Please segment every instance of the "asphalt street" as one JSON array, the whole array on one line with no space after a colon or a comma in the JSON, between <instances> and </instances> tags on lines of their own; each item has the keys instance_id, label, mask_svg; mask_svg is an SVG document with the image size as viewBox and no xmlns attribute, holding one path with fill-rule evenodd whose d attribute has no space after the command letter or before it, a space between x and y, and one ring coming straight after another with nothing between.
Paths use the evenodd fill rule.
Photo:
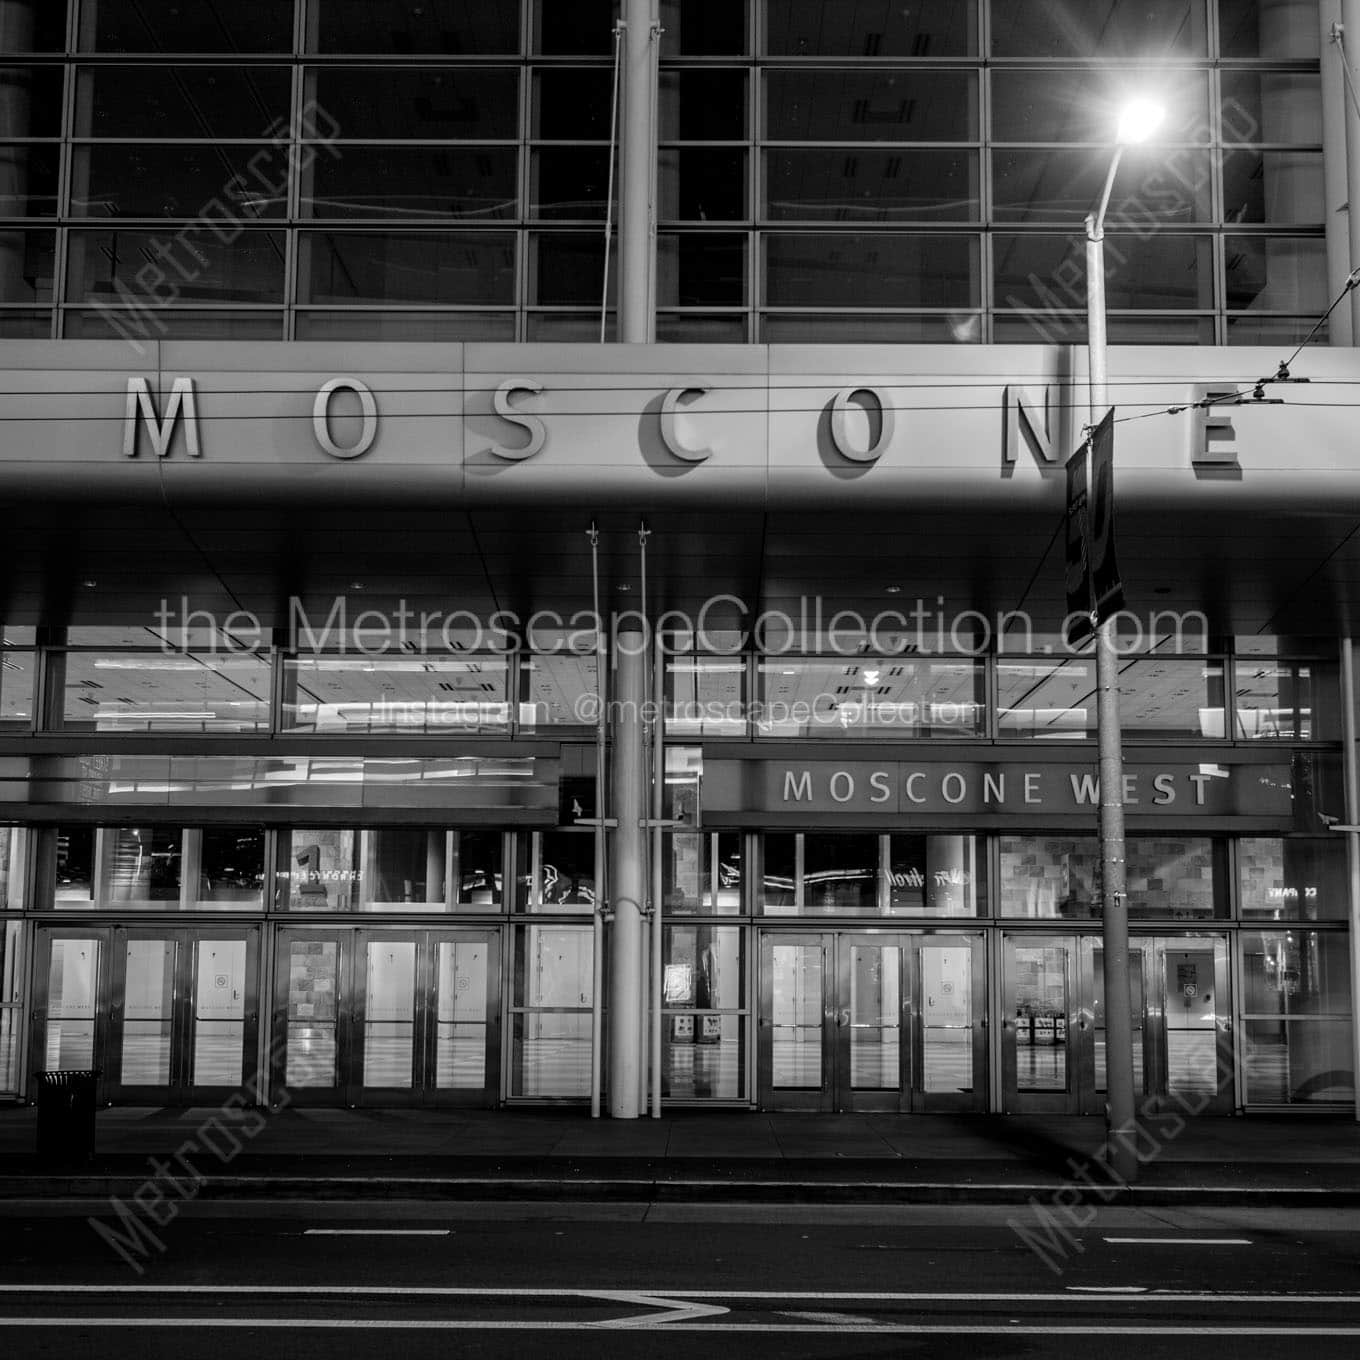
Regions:
<instances>
[{"instance_id":1,"label":"asphalt street","mask_svg":"<svg viewBox=\"0 0 1360 1360\"><path fill-rule=\"evenodd\" d=\"M7 1356L219 1358L229 1347L288 1357L373 1356L635 1357L863 1357L946 1354L985 1357L1058 1355L1239 1357L1354 1356L1360 1343L1360 1210L1194 1210L947 1207L517 1204L190 1203L156 1229L133 1233L107 1201L5 1205L6 1263L0 1282L0 1352Z\"/></svg>"}]
</instances>

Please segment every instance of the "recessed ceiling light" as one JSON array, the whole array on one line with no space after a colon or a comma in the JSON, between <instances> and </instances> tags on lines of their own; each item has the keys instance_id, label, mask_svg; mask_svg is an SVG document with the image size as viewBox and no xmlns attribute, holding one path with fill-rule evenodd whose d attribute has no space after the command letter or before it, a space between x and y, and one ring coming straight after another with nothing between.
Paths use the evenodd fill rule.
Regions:
<instances>
[{"instance_id":1,"label":"recessed ceiling light","mask_svg":"<svg viewBox=\"0 0 1360 1360\"><path fill-rule=\"evenodd\" d=\"M901 587L896 585L890 585L885 588L885 593L892 595L895 595L901 593Z\"/></svg>"},{"instance_id":2,"label":"recessed ceiling light","mask_svg":"<svg viewBox=\"0 0 1360 1360\"><path fill-rule=\"evenodd\" d=\"M622 583L617 586L618 592L624 593L628 592L632 589L629 583Z\"/></svg>"},{"instance_id":3,"label":"recessed ceiling light","mask_svg":"<svg viewBox=\"0 0 1360 1360\"><path fill-rule=\"evenodd\" d=\"M350 583L350 587L352 590L361 591L366 588L364 582L355 580Z\"/></svg>"},{"instance_id":4,"label":"recessed ceiling light","mask_svg":"<svg viewBox=\"0 0 1360 1360\"><path fill-rule=\"evenodd\" d=\"M82 585L84 588L91 589L95 588L98 584L96 580L92 579L86 579L82 581Z\"/></svg>"}]
</instances>

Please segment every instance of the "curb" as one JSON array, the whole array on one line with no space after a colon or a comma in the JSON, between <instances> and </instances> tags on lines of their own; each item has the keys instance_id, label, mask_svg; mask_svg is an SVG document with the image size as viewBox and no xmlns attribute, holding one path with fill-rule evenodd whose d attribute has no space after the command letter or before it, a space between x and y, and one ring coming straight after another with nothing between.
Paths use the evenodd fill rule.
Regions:
<instances>
[{"instance_id":1,"label":"curb","mask_svg":"<svg viewBox=\"0 0 1360 1360\"><path fill-rule=\"evenodd\" d=\"M746 1204L1021 1205L1081 1188L1062 1181L1030 1183L973 1183L850 1181L736 1180L558 1177L361 1177L224 1176L207 1179L193 1198L203 1200L300 1199L374 1201L540 1201ZM1083 1192L1083 1201L1097 1207L1184 1206L1360 1207L1360 1188L1276 1186L1133 1186ZM147 1185L144 1177L74 1174L0 1178L0 1208L11 1201L130 1197Z\"/></svg>"}]
</instances>

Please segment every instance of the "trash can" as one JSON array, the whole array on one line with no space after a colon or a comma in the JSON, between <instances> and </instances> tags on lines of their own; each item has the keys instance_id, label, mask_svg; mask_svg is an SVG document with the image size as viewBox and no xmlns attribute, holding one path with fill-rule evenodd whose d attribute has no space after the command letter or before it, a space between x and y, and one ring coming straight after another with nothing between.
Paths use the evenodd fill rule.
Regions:
<instances>
[{"instance_id":1,"label":"trash can","mask_svg":"<svg viewBox=\"0 0 1360 1360\"><path fill-rule=\"evenodd\" d=\"M95 1123L99 1069L42 1072L37 1074L37 1152L41 1161L54 1164L83 1164L92 1160L95 1153Z\"/></svg>"}]
</instances>

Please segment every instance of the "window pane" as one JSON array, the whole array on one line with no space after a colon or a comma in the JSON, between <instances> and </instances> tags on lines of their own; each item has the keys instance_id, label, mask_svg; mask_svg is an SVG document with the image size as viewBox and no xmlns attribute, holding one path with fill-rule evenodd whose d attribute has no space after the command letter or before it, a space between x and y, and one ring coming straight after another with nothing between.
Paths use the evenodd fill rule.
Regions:
<instances>
[{"instance_id":1,"label":"window pane","mask_svg":"<svg viewBox=\"0 0 1360 1360\"><path fill-rule=\"evenodd\" d=\"M1336 666L1326 663L1254 662L1240 659L1235 672L1236 737L1290 740L1335 740L1341 737L1338 675Z\"/></svg>"},{"instance_id":2,"label":"window pane","mask_svg":"<svg viewBox=\"0 0 1360 1360\"><path fill-rule=\"evenodd\" d=\"M1166 118L1157 135L1161 146L1181 142L1206 143L1210 141L1207 77L1204 72L1126 71L1111 72L1107 69L1003 69L993 71L991 90L991 122L993 139L1000 142L1057 142L1104 143L1117 126L1119 111L1127 98L1154 77Z\"/></svg>"},{"instance_id":3,"label":"window pane","mask_svg":"<svg viewBox=\"0 0 1360 1360\"><path fill-rule=\"evenodd\" d=\"M879 838L873 835L857 834L809 833L803 836L804 857L802 881L802 909L804 914L828 911L874 913L877 909L877 895Z\"/></svg>"},{"instance_id":4,"label":"window pane","mask_svg":"<svg viewBox=\"0 0 1360 1360\"><path fill-rule=\"evenodd\" d=\"M285 834L286 858L284 866L278 873L278 894L287 896L276 904L290 911L356 911L365 893L361 862L359 857L360 833L350 828L319 828L315 829L295 829Z\"/></svg>"},{"instance_id":5,"label":"window pane","mask_svg":"<svg viewBox=\"0 0 1360 1360\"><path fill-rule=\"evenodd\" d=\"M986 859L974 837L958 835L893 834L889 838L889 857L887 873L888 914L970 917L985 913L986 899Z\"/></svg>"},{"instance_id":6,"label":"window pane","mask_svg":"<svg viewBox=\"0 0 1360 1360\"><path fill-rule=\"evenodd\" d=\"M746 74L742 70L697 70L661 71L659 86L659 136L662 141L732 141L747 139L747 117Z\"/></svg>"},{"instance_id":7,"label":"window pane","mask_svg":"<svg viewBox=\"0 0 1360 1360\"><path fill-rule=\"evenodd\" d=\"M740 833L676 833L667 834L663 843L663 891L664 909L667 915L706 914L740 914L742 910L742 838ZM715 902L712 885L715 853L717 858L717 897Z\"/></svg>"},{"instance_id":8,"label":"window pane","mask_svg":"<svg viewBox=\"0 0 1360 1360\"><path fill-rule=\"evenodd\" d=\"M765 137L773 141L895 142L974 141L978 138L977 83L973 73L949 70L885 68L872 70L769 70L765 76Z\"/></svg>"},{"instance_id":9,"label":"window pane","mask_svg":"<svg viewBox=\"0 0 1360 1360\"><path fill-rule=\"evenodd\" d=\"M765 914L793 914L798 910L795 904L797 835L793 833L771 833L760 836L762 864L761 905Z\"/></svg>"},{"instance_id":10,"label":"window pane","mask_svg":"<svg viewBox=\"0 0 1360 1360\"><path fill-rule=\"evenodd\" d=\"M326 116L327 126L339 125L338 135L369 140L406 139L425 141L516 139L519 130L518 73L514 68L430 68L403 66L380 68L318 68L308 72L315 89L315 100Z\"/></svg>"},{"instance_id":11,"label":"window pane","mask_svg":"<svg viewBox=\"0 0 1360 1360\"><path fill-rule=\"evenodd\" d=\"M55 215L57 206L59 149L56 145L39 143L2 143L0 147L0 217L49 217Z\"/></svg>"},{"instance_id":12,"label":"window pane","mask_svg":"<svg viewBox=\"0 0 1360 1360\"><path fill-rule=\"evenodd\" d=\"M300 311L295 314L295 331L297 339L369 340L460 342L512 342L515 335L515 317L513 313L458 312Z\"/></svg>"},{"instance_id":13,"label":"window pane","mask_svg":"<svg viewBox=\"0 0 1360 1360\"><path fill-rule=\"evenodd\" d=\"M788 659L758 663L756 730L761 737L818 737L836 740L858 737L972 737L983 733L985 720L985 674L982 666L971 661L882 661L865 663L844 660L806 661Z\"/></svg>"},{"instance_id":14,"label":"window pane","mask_svg":"<svg viewBox=\"0 0 1360 1360\"><path fill-rule=\"evenodd\" d=\"M1096 837L1054 835L1026 837L1004 836L1000 838L1000 909L1003 916L1032 918L1100 919L1101 851ZM1126 844L1126 869L1129 916L1134 919L1185 920L1220 919L1228 914L1228 902L1223 869L1225 852L1221 843L1202 837L1130 837Z\"/></svg>"},{"instance_id":15,"label":"window pane","mask_svg":"<svg viewBox=\"0 0 1360 1360\"><path fill-rule=\"evenodd\" d=\"M193 887L193 903L201 909L226 906L257 909L263 905L263 887L265 879L264 848L265 833L260 828L206 827L196 833L200 840L200 857L197 883Z\"/></svg>"},{"instance_id":16,"label":"window pane","mask_svg":"<svg viewBox=\"0 0 1360 1360\"><path fill-rule=\"evenodd\" d=\"M1302 151L1259 151L1236 149L1223 153L1224 217L1232 223L1273 223L1293 225L1321 223L1324 217L1322 153Z\"/></svg>"},{"instance_id":17,"label":"window pane","mask_svg":"<svg viewBox=\"0 0 1360 1360\"><path fill-rule=\"evenodd\" d=\"M968 55L977 51L976 14L974 0L929 0L910 6L890 4L883 0L869 4L829 4L822 0L768 0L766 43L769 54L781 56L926 57Z\"/></svg>"},{"instance_id":18,"label":"window pane","mask_svg":"<svg viewBox=\"0 0 1360 1360\"><path fill-rule=\"evenodd\" d=\"M1349 938L1346 933L1309 930L1269 931L1242 933L1244 993L1243 1012L1250 1015L1281 1016L1316 1014L1347 1015L1351 1012L1352 991L1349 967Z\"/></svg>"},{"instance_id":19,"label":"window pane","mask_svg":"<svg viewBox=\"0 0 1360 1360\"><path fill-rule=\"evenodd\" d=\"M200 4L174 0L81 0L80 48L104 52L191 53L287 51L293 46L293 0L235 0L230 4Z\"/></svg>"},{"instance_id":20,"label":"window pane","mask_svg":"<svg viewBox=\"0 0 1360 1360\"><path fill-rule=\"evenodd\" d=\"M1144 237L1114 233L1106 236L1105 251L1107 302L1111 308L1149 309L1207 309L1213 307L1213 268L1212 237L1157 233ZM1079 235L995 233L993 239L996 299L1007 307L1055 310L1085 309L1085 240Z\"/></svg>"},{"instance_id":21,"label":"window pane","mask_svg":"<svg viewBox=\"0 0 1360 1360\"><path fill-rule=\"evenodd\" d=\"M54 2L39 0L35 3L6 6L0 13L0 52L15 53L63 51L66 45L66 5L58 0Z\"/></svg>"},{"instance_id":22,"label":"window pane","mask_svg":"<svg viewBox=\"0 0 1360 1360\"><path fill-rule=\"evenodd\" d=\"M593 338L598 339L604 263L604 243L599 233L543 233L532 234L530 241L530 265L529 298L531 304L593 307L595 311ZM617 250L611 250L610 298L611 304L617 275Z\"/></svg>"},{"instance_id":23,"label":"window pane","mask_svg":"<svg viewBox=\"0 0 1360 1360\"><path fill-rule=\"evenodd\" d=\"M676 55L697 56L732 55L744 54L749 50L748 33L747 0L660 0L660 20L662 27L661 54L663 58Z\"/></svg>"},{"instance_id":24,"label":"window pane","mask_svg":"<svg viewBox=\"0 0 1360 1360\"><path fill-rule=\"evenodd\" d=\"M135 903L175 907L179 906L182 860L180 828L146 827L106 827L101 830L102 847L100 857L101 898L104 905Z\"/></svg>"},{"instance_id":25,"label":"window pane","mask_svg":"<svg viewBox=\"0 0 1360 1360\"><path fill-rule=\"evenodd\" d=\"M768 150L764 164L762 214L770 219L851 222L955 220L978 221L978 153L964 150L877 150L869 148L825 149Z\"/></svg>"},{"instance_id":26,"label":"window pane","mask_svg":"<svg viewBox=\"0 0 1360 1360\"><path fill-rule=\"evenodd\" d=\"M740 306L746 302L746 237L737 235L660 233L657 245L657 297L662 306Z\"/></svg>"},{"instance_id":27,"label":"window pane","mask_svg":"<svg viewBox=\"0 0 1360 1360\"><path fill-rule=\"evenodd\" d=\"M288 118L292 79L284 66L204 66L180 67L115 65L84 68L77 73L75 136L83 137L140 139L153 138L253 139L267 137Z\"/></svg>"},{"instance_id":28,"label":"window pane","mask_svg":"<svg viewBox=\"0 0 1360 1360\"><path fill-rule=\"evenodd\" d=\"M1214 341L1214 320L1210 317L1174 316L1122 316L1115 312L1108 319L1108 341L1115 344L1178 345L1212 345ZM1059 315L1045 310L1030 313L1010 315L998 312L993 319L993 343L1085 344L1087 335L1085 315Z\"/></svg>"},{"instance_id":29,"label":"window pane","mask_svg":"<svg viewBox=\"0 0 1360 1360\"><path fill-rule=\"evenodd\" d=\"M607 147L546 147L532 151L529 216L543 220L604 220L609 186L609 152Z\"/></svg>"},{"instance_id":30,"label":"window pane","mask_svg":"<svg viewBox=\"0 0 1360 1360\"><path fill-rule=\"evenodd\" d=\"M285 661L283 722L286 730L318 732L468 732L504 730L509 724L508 663L504 657L448 658L431 655L399 659L360 655L305 658Z\"/></svg>"},{"instance_id":31,"label":"window pane","mask_svg":"<svg viewBox=\"0 0 1360 1360\"><path fill-rule=\"evenodd\" d=\"M1319 327L1315 316L1284 317L1266 316L1229 316L1227 320L1227 341L1228 345L1253 346L1286 344L1291 346L1299 344L1325 345L1329 343L1330 327L1325 324Z\"/></svg>"},{"instance_id":32,"label":"window pane","mask_svg":"<svg viewBox=\"0 0 1360 1360\"><path fill-rule=\"evenodd\" d=\"M63 338L155 340L180 339L283 340L283 312L254 312L196 311L171 308L156 310L154 317L145 308L157 306L153 301L143 299L139 308L123 310L105 308L95 311L63 311Z\"/></svg>"},{"instance_id":33,"label":"window pane","mask_svg":"<svg viewBox=\"0 0 1360 1360\"><path fill-rule=\"evenodd\" d=\"M1224 239L1227 285L1227 305L1234 310L1297 312L1320 314L1328 307L1325 242L1322 238L1229 236Z\"/></svg>"},{"instance_id":34,"label":"window pane","mask_svg":"<svg viewBox=\"0 0 1360 1360\"><path fill-rule=\"evenodd\" d=\"M1319 56L1320 25L1306 20L1311 17L1288 4L1274 4L1261 0L1218 0L1220 51L1225 58L1296 58L1317 60Z\"/></svg>"},{"instance_id":35,"label":"window pane","mask_svg":"<svg viewBox=\"0 0 1360 1360\"><path fill-rule=\"evenodd\" d=\"M1297 920L1346 920L1348 909L1345 846L1339 837L1328 840L1292 838L1241 838L1238 848L1241 915L1246 919Z\"/></svg>"},{"instance_id":36,"label":"window pane","mask_svg":"<svg viewBox=\"0 0 1360 1360\"><path fill-rule=\"evenodd\" d=\"M517 208L517 151L503 147L469 147L359 146L336 143L334 156L322 155L314 162L310 176L304 176L302 212L312 218L459 218L483 221L515 217Z\"/></svg>"},{"instance_id":37,"label":"window pane","mask_svg":"<svg viewBox=\"0 0 1360 1360\"><path fill-rule=\"evenodd\" d=\"M265 731L269 726L271 666L267 658L252 655L176 654L157 655L73 653L65 654L64 677L60 667L55 672L60 691L55 697L61 714L60 726L67 730L110 732L177 731L212 733Z\"/></svg>"},{"instance_id":38,"label":"window pane","mask_svg":"<svg viewBox=\"0 0 1360 1360\"><path fill-rule=\"evenodd\" d=\"M1321 144L1323 137L1321 80L1319 75L1288 71L1223 70L1221 74L1222 104L1221 135L1224 143L1241 143L1299 145Z\"/></svg>"},{"instance_id":39,"label":"window pane","mask_svg":"<svg viewBox=\"0 0 1360 1360\"><path fill-rule=\"evenodd\" d=\"M47 66L0 66L0 139L49 138L60 137L62 129L63 68L59 65ZM7 50L0 44L0 51Z\"/></svg>"},{"instance_id":40,"label":"window pane","mask_svg":"<svg viewBox=\"0 0 1360 1360\"><path fill-rule=\"evenodd\" d=\"M29 844L29 833L26 828L0 826L0 910L19 910L24 907L27 892L26 875L27 849ZM0 962L5 962L5 968L0 971L0 1003L9 1001L16 987L10 985L10 971L13 967L13 959L7 960L3 952L3 940L0 938Z\"/></svg>"},{"instance_id":41,"label":"window pane","mask_svg":"<svg viewBox=\"0 0 1360 1360\"><path fill-rule=\"evenodd\" d=\"M307 49L326 53L443 54L452 56L514 54L519 51L519 0L308 0Z\"/></svg>"},{"instance_id":42,"label":"window pane","mask_svg":"<svg viewBox=\"0 0 1360 1360\"><path fill-rule=\"evenodd\" d=\"M598 717L594 698L598 692L596 657L565 650L556 653L527 657L522 663L522 682L519 718L521 729L528 731L562 725L594 727Z\"/></svg>"},{"instance_id":43,"label":"window pane","mask_svg":"<svg viewBox=\"0 0 1360 1360\"><path fill-rule=\"evenodd\" d=\"M98 144L73 149L72 215L103 218L118 216L196 218L211 204L219 217L218 230L227 205L244 220L282 217L286 211L288 174L285 152L273 148L241 145Z\"/></svg>"},{"instance_id":44,"label":"window pane","mask_svg":"<svg viewBox=\"0 0 1360 1360\"><path fill-rule=\"evenodd\" d=\"M981 316L960 312L949 315L853 315L768 313L761 316L759 338L764 343L867 344L917 343L934 344L959 343L981 343Z\"/></svg>"},{"instance_id":45,"label":"window pane","mask_svg":"<svg viewBox=\"0 0 1360 1360\"><path fill-rule=\"evenodd\" d=\"M998 735L1007 737L1024 736L1062 740L1093 734L1095 725L1095 662L1090 659L1068 658L1061 661L997 662L997 689Z\"/></svg>"},{"instance_id":46,"label":"window pane","mask_svg":"<svg viewBox=\"0 0 1360 1360\"><path fill-rule=\"evenodd\" d=\"M498 830L463 830L452 832L453 862L450 869L455 890L454 905L475 910L501 909L503 901L503 836Z\"/></svg>"},{"instance_id":47,"label":"window pane","mask_svg":"<svg viewBox=\"0 0 1360 1360\"><path fill-rule=\"evenodd\" d=\"M1221 664L1203 661L1151 659L1119 662L1120 723L1126 732L1140 737L1197 737L1222 739L1224 732L1224 674Z\"/></svg>"},{"instance_id":48,"label":"window pane","mask_svg":"<svg viewBox=\"0 0 1360 1360\"><path fill-rule=\"evenodd\" d=\"M998 221L1082 222L1101 194L1109 160L1089 149L1017 149L997 149L993 154L995 211ZM1109 224L1113 230L1123 226L1146 231L1161 224L1178 225L1212 219L1210 153L1192 148L1155 149L1129 148L1122 159L1111 198Z\"/></svg>"},{"instance_id":49,"label":"window pane","mask_svg":"<svg viewBox=\"0 0 1360 1360\"><path fill-rule=\"evenodd\" d=\"M35 668L35 656L32 652L4 651L0 656L0 726L26 728L31 724L33 717L33 699Z\"/></svg>"},{"instance_id":50,"label":"window pane","mask_svg":"<svg viewBox=\"0 0 1360 1360\"><path fill-rule=\"evenodd\" d=\"M744 1094L743 1018L739 1013L745 1004L742 988L744 973L744 931L735 927L695 926L666 927L663 938L664 977L663 992L665 1053L663 1057L663 1095L680 1099L736 1099Z\"/></svg>"},{"instance_id":51,"label":"window pane","mask_svg":"<svg viewBox=\"0 0 1360 1360\"><path fill-rule=\"evenodd\" d=\"M582 140L608 143L611 133L611 101L614 93L612 67L580 69L544 69L535 72L533 88L532 137L547 140Z\"/></svg>"},{"instance_id":52,"label":"window pane","mask_svg":"<svg viewBox=\"0 0 1360 1360\"><path fill-rule=\"evenodd\" d=\"M745 315L702 315L690 313L676 313L661 311L656 316L656 340L661 343L740 344L747 342L747 323Z\"/></svg>"},{"instance_id":53,"label":"window pane","mask_svg":"<svg viewBox=\"0 0 1360 1360\"><path fill-rule=\"evenodd\" d=\"M1245 1021L1245 1061L1248 1104L1301 1104L1318 1103L1352 1105L1355 1097L1354 1054L1350 1019L1308 1019L1284 1021Z\"/></svg>"},{"instance_id":54,"label":"window pane","mask_svg":"<svg viewBox=\"0 0 1360 1360\"><path fill-rule=\"evenodd\" d=\"M613 47L613 26L618 13L617 0L575 0L570 4L564 4L559 0L534 0L534 52L552 55L610 55Z\"/></svg>"},{"instance_id":55,"label":"window pane","mask_svg":"<svg viewBox=\"0 0 1360 1360\"><path fill-rule=\"evenodd\" d=\"M0 338L11 339L46 339L52 336L52 314L50 310L32 311L5 309L0 311ZM0 254L4 249L3 233L0 233Z\"/></svg>"},{"instance_id":56,"label":"window pane","mask_svg":"<svg viewBox=\"0 0 1360 1360\"><path fill-rule=\"evenodd\" d=\"M746 730L745 698L745 665L741 660L675 659L667 663L665 728L669 738L702 736L743 736Z\"/></svg>"},{"instance_id":57,"label":"window pane","mask_svg":"<svg viewBox=\"0 0 1360 1360\"><path fill-rule=\"evenodd\" d=\"M303 232L300 237L300 301L311 303L350 303L354 302L432 304L448 303L514 305L514 237L508 233L338 233Z\"/></svg>"},{"instance_id":58,"label":"window pane","mask_svg":"<svg viewBox=\"0 0 1360 1360\"><path fill-rule=\"evenodd\" d=\"M514 969L513 1004L524 1009L512 1015L511 1054L511 1094L544 1098L583 1097L589 1094L591 1066L592 927L531 925L516 931Z\"/></svg>"},{"instance_id":59,"label":"window pane","mask_svg":"<svg viewBox=\"0 0 1360 1360\"><path fill-rule=\"evenodd\" d=\"M970 235L835 234L805 235L770 233L763 238L766 274L766 302L776 306L968 308L979 303L979 241Z\"/></svg>"},{"instance_id":60,"label":"window pane","mask_svg":"<svg viewBox=\"0 0 1360 1360\"><path fill-rule=\"evenodd\" d=\"M518 869L516 910L533 912L588 913L595 901L594 880L595 840L593 832L544 831L540 833L522 834L517 838ZM539 858L538 871L536 876L530 853L536 842Z\"/></svg>"},{"instance_id":61,"label":"window pane","mask_svg":"<svg viewBox=\"0 0 1360 1360\"><path fill-rule=\"evenodd\" d=\"M1105 60L1203 56L1206 52L1204 0L1008 0L992 6L992 49L995 56L1022 57L1097 57Z\"/></svg>"},{"instance_id":62,"label":"window pane","mask_svg":"<svg viewBox=\"0 0 1360 1360\"><path fill-rule=\"evenodd\" d=\"M740 220L748 218L746 156L745 150L718 148L687 149L663 148L659 154L658 176L659 180L660 214L663 219L714 222Z\"/></svg>"}]
</instances>

